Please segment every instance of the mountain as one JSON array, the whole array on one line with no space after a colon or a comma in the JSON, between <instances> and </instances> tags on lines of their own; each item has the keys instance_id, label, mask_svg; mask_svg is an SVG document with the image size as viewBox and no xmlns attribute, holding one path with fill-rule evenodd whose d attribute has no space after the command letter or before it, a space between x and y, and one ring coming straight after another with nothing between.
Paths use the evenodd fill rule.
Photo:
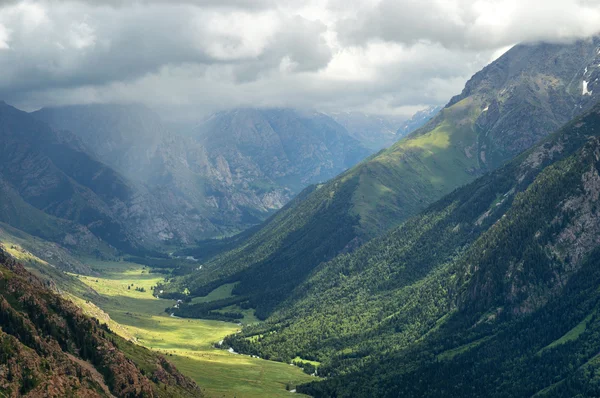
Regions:
<instances>
[{"instance_id":1,"label":"mountain","mask_svg":"<svg viewBox=\"0 0 600 398\"><path fill-rule=\"evenodd\" d=\"M216 114L197 127L194 132L194 137L206 148L210 157L216 161L223 159L233 178L246 178L250 175L258 176L267 183L287 188L291 194L296 194L307 185L328 180L368 156L370 152L361 146L357 140L353 139L345 128L326 115L317 112L288 109L237 109Z\"/></svg>"},{"instance_id":2,"label":"mountain","mask_svg":"<svg viewBox=\"0 0 600 398\"><path fill-rule=\"evenodd\" d=\"M135 199L135 190L123 177L88 154L76 138L68 133L55 131L24 112L1 102L0 107L0 134L2 141L0 148L0 188L3 194L3 205L0 214L1 220L27 232L73 247L94 249L102 245L97 242L98 238L121 250L138 251L144 248L122 221L127 205Z\"/></svg>"},{"instance_id":3,"label":"mountain","mask_svg":"<svg viewBox=\"0 0 600 398\"><path fill-rule=\"evenodd\" d=\"M242 109L216 114L184 135L169 132L155 113L143 105L83 105L41 109L32 115L57 129L72 131L102 161L136 183L142 184L163 210L164 225L178 227L158 230L159 240L188 243L201 238L230 234L258 223L283 206L287 201L308 184L329 179L370 154L339 125L323 114L302 112L286 109L260 110Z\"/></svg>"},{"instance_id":4,"label":"mountain","mask_svg":"<svg viewBox=\"0 0 600 398\"><path fill-rule=\"evenodd\" d=\"M397 129L396 134L395 140L397 140L420 128L424 125L436 115L442 108L442 106L429 106L417 112L408 120L402 123L402 125Z\"/></svg>"},{"instance_id":5,"label":"mountain","mask_svg":"<svg viewBox=\"0 0 600 398\"><path fill-rule=\"evenodd\" d=\"M599 38L567 44L550 44L518 45L471 78L462 93L454 98L426 125L398 142L324 184L310 187L254 231L226 242L224 251L204 262L202 268L171 286L170 291L182 292L186 287L195 295L203 295L223 282L239 282L235 293L250 296L259 316L265 317L303 281L319 263L329 260L341 253L351 251L414 215L439 198L502 164L589 108L600 98L596 78L600 72ZM205 248L201 247L188 253L201 255Z\"/></svg>"},{"instance_id":6,"label":"mountain","mask_svg":"<svg viewBox=\"0 0 600 398\"><path fill-rule=\"evenodd\" d=\"M132 180L145 181L152 175L155 154L161 145L165 133L159 117L146 107L139 105L128 105L104 104L102 105L81 105L52 108L44 108L32 114L37 118L44 121L57 130L66 130L73 133L103 162Z\"/></svg>"},{"instance_id":7,"label":"mountain","mask_svg":"<svg viewBox=\"0 0 600 398\"><path fill-rule=\"evenodd\" d=\"M54 293L35 277L0 250L0 318L2 325L0 332L0 394L9 397L56 397L75 396L98 397L197 397L203 394L193 381L179 373L175 367L163 357L120 338L95 320L85 316L77 306Z\"/></svg>"},{"instance_id":8,"label":"mountain","mask_svg":"<svg viewBox=\"0 0 600 398\"><path fill-rule=\"evenodd\" d=\"M224 342L237 351L285 361L298 357L320 362L318 373L328 378L297 389L314 397L427 396L501 397L510 396L595 396L598 392L600 317L600 294L597 287L600 282L600 211L597 205L600 193L600 104L503 167L455 191L382 237L376 238L353 253L339 256L319 266L267 322L247 329Z\"/></svg>"},{"instance_id":9,"label":"mountain","mask_svg":"<svg viewBox=\"0 0 600 398\"><path fill-rule=\"evenodd\" d=\"M364 146L375 152L392 145L399 138L395 135L399 127L407 123L406 117L397 116L377 115L358 112L340 112L329 114L335 121L343 126L350 134L354 138L360 142ZM413 130L425 124L426 120L419 125L415 125Z\"/></svg>"},{"instance_id":10,"label":"mountain","mask_svg":"<svg viewBox=\"0 0 600 398\"><path fill-rule=\"evenodd\" d=\"M77 136L67 131L55 129L32 115L3 103L0 106L0 134L2 138L0 166L0 188L3 192L4 201L0 214L0 220L28 233L90 253L103 245L94 241L91 235L118 250L132 254L151 254L167 242L184 242L203 232L204 219L194 207L176 200L166 200L177 196L171 192L159 191L127 177L100 161L95 153Z\"/></svg>"}]
</instances>

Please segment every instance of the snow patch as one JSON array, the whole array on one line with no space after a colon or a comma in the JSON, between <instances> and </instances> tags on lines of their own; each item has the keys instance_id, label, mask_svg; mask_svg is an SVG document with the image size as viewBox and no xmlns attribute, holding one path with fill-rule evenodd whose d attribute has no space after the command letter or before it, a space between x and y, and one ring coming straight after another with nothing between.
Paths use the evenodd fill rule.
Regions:
<instances>
[{"instance_id":1,"label":"snow patch","mask_svg":"<svg viewBox=\"0 0 600 398\"><path fill-rule=\"evenodd\" d=\"M588 88L588 82L584 80L582 86L582 95L592 95L592 91L589 91Z\"/></svg>"}]
</instances>

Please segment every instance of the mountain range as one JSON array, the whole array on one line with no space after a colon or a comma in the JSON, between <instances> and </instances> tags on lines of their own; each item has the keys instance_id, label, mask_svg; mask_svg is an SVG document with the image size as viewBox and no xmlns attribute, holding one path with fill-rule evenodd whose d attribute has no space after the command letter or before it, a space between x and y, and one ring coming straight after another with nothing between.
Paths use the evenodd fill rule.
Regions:
<instances>
[{"instance_id":1,"label":"mountain range","mask_svg":"<svg viewBox=\"0 0 600 398\"><path fill-rule=\"evenodd\" d=\"M209 365L217 348L253 357L246 362L273 360L296 365L315 377L312 382L286 388L315 397L549 397L600 396L600 37L572 42L518 44L474 75L444 107L428 107L407 120L348 112L330 115L310 110L241 108L216 113L185 133L169 131L155 112L141 105L84 105L44 108L30 114L0 102L0 240L12 243L0 249L0 396L80 395L93 396L202 396L200 388L160 355L115 335L108 326L87 316L64 296L102 301L94 286L106 288L119 319L141 334L144 328L157 327L149 340L164 346L165 320L190 328L190 318L235 322L221 341L208 342ZM161 315L154 312L161 299L174 299ZM62 271L108 276L101 282ZM176 356L198 347L191 345L173 349ZM122 302L115 291L130 295ZM120 303L133 305L132 313Z\"/></svg>"},{"instance_id":2,"label":"mountain range","mask_svg":"<svg viewBox=\"0 0 600 398\"><path fill-rule=\"evenodd\" d=\"M285 361L298 357L320 362L319 373L328 380L303 387L300 391L316 396L574 396L584 390L592 396L596 393L600 326L597 313L600 298L598 294L599 226L598 198L600 193L600 104L507 165L453 192L384 236L373 240L352 254L343 255L320 265L265 324L247 328L244 334L232 336L226 342L236 350Z\"/></svg>"},{"instance_id":3,"label":"mountain range","mask_svg":"<svg viewBox=\"0 0 600 398\"><path fill-rule=\"evenodd\" d=\"M238 282L236 293L251 297L260 317L265 317L312 273L315 267L341 253L350 252L371 239L388 231L455 189L500 166L591 107L598 99L596 75L600 74L599 38L568 44L529 44L517 45L471 78L460 95L456 96L422 128L324 184L311 186L258 228L220 243L224 250L203 264L202 268L174 284L170 291L183 291L186 287L196 295L202 295L223 283ZM208 248L201 246L184 252L199 256Z\"/></svg>"},{"instance_id":4,"label":"mountain range","mask_svg":"<svg viewBox=\"0 0 600 398\"><path fill-rule=\"evenodd\" d=\"M151 195L160 208L160 212L150 212L155 223L143 227L150 233L142 234L145 242L155 246L162 242L188 243L201 238L229 234L260 222L272 212L280 208L294 195L308 184L327 180L367 156L369 152L350 136L344 128L325 115L317 113L304 113L288 109L271 110L243 109L217 114L200 124L187 134L170 133L163 125L156 113L141 105L81 105L42 109L33 113L36 118L45 122L57 130L71 131L95 157L112 168L138 186L137 190Z\"/></svg>"},{"instance_id":5,"label":"mountain range","mask_svg":"<svg viewBox=\"0 0 600 398\"><path fill-rule=\"evenodd\" d=\"M462 94L454 98L428 125L326 184L308 189L259 228L223 243L221 252L172 287L195 286L191 293L200 295L224 283L236 283L235 297L224 303L255 306L265 321L228 337L223 343L237 352L285 362L294 361L326 378L298 387L297 391L316 397L419 397L596 396L599 392L599 304L600 214L597 206L600 193L600 104L589 84L596 81L600 42L596 39L569 44L519 45L469 80ZM351 218L353 208L335 197L350 198L362 181L347 182L352 175L374 162L381 163L384 156L388 173L418 162L429 166L426 172L448 168L472 176L471 181L449 192L361 246L349 248L346 240L353 237L347 223L361 224L361 217ZM201 316L208 304L186 304L172 312L183 317Z\"/></svg>"},{"instance_id":6,"label":"mountain range","mask_svg":"<svg viewBox=\"0 0 600 398\"><path fill-rule=\"evenodd\" d=\"M323 114L304 114L291 110L244 110L218 115L198 127L192 137L167 132L155 113L140 105L97 105L48 108L29 114L2 102L0 109L3 154L0 166L0 183L5 199L0 215L0 220L26 232L86 253L114 255L120 251L132 254L150 253L166 244L180 244L212 236L231 233L255 224L286 203L295 193L308 184L328 179L357 162L369 153L338 124Z\"/></svg>"}]
</instances>

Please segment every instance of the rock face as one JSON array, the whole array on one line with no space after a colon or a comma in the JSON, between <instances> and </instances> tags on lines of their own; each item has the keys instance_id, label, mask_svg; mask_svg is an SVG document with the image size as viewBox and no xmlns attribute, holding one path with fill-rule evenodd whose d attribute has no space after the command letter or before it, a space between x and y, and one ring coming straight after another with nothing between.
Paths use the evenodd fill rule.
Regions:
<instances>
[{"instance_id":1,"label":"rock face","mask_svg":"<svg viewBox=\"0 0 600 398\"><path fill-rule=\"evenodd\" d=\"M150 219L134 229L148 243L158 243L166 241L191 242L196 239L230 233L260 222L272 212L280 208L306 185L331 178L368 155L368 151L349 135L345 129L326 116L318 113L306 114L291 110L239 110L217 114L200 125L189 135L181 135L168 132L157 115L145 107L137 105L91 105L43 109L34 113L35 117L48 123L56 129L72 131L95 156L136 184L136 198L126 212L131 218L150 213ZM162 211L148 209L149 201Z\"/></svg>"},{"instance_id":2,"label":"rock face","mask_svg":"<svg viewBox=\"0 0 600 398\"><path fill-rule=\"evenodd\" d=\"M369 153L356 139L352 138L346 129L327 115L316 112L305 112L289 109L238 109L233 111L218 113L196 128L194 136L208 152L210 158L226 170L235 184L242 184L251 177L263 179L265 183L284 187L293 194L310 184L328 180L366 157Z\"/></svg>"},{"instance_id":3,"label":"rock face","mask_svg":"<svg viewBox=\"0 0 600 398\"><path fill-rule=\"evenodd\" d=\"M11 397L59 397L70 396L76 391L76 396L105 397L184 397L201 396L201 391L194 382L180 374L174 366L165 359L121 339L94 320L85 316L77 306L46 289L43 284L0 250L0 318L2 326L0 333L0 395ZM128 355L144 358L144 363L135 363ZM127 355L119 349L127 345Z\"/></svg>"}]
</instances>

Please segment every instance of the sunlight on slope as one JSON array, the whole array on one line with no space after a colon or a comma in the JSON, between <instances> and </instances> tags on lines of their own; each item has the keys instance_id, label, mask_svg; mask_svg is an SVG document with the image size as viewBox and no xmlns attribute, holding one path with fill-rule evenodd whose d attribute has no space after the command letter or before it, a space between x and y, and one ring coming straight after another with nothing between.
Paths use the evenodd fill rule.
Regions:
<instances>
[{"instance_id":1,"label":"sunlight on slope","mask_svg":"<svg viewBox=\"0 0 600 398\"><path fill-rule=\"evenodd\" d=\"M164 354L185 374L194 379L210 397L276 397L290 396L285 387L292 388L298 384L314 380L314 378L303 373L299 368L286 364L233 354L213 346L225 337L240 330L238 324L216 321L178 318L169 316L164 312L165 308L174 305L176 301L160 299L153 296L150 288L164 279L162 275L149 273L140 265L125 262L115 263L95 261L92 265L95 270L102 270L102 277L79 276L79 280L92 287L107 300L99 305L120 328L114 330L126 338L134 338L137 343ZM217 291L206 297L218 298L231 294L232 285L224 285ZM136 287L145 289L145 292L135 291Z\"/></svg>"}]
</instances>

